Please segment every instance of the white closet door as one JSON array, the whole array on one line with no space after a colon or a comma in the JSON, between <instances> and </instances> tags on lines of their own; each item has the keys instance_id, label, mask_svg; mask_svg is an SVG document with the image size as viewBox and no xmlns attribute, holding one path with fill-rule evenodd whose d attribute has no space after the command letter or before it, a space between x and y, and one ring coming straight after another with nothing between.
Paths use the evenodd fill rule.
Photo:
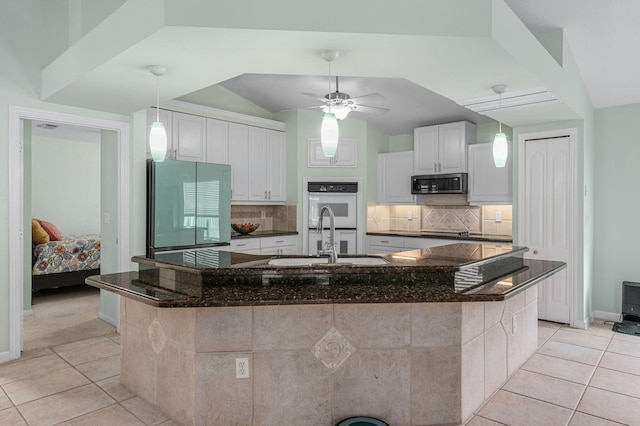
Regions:
<instances>
[{"instance_id":1,"label":"white closet door","mask_svg":"<svg viewBox=\"0 0 640 426\"><path fill-rule=\"evenodd\" d=\"M528 258L562 261L569 263L571 259L572 223L571 211L572 213L571 155L568 137L536 140L526 140L525 145L525 210L524 214L525 230L523 245L529 247ZM563 323L570 323L572 299L571 295L572 267L567 268L547 279L539 285L538 302L538 314L540 319Z\"/></svg>"}]
</instances>

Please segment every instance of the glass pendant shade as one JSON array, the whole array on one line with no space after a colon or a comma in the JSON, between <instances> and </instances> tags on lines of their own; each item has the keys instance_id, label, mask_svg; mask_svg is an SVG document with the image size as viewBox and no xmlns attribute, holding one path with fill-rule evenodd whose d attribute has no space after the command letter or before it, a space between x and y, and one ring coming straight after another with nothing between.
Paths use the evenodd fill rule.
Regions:
<instances>
[{"instance_id":1,"label":"glass pendant shade","mask_svg":"<svg viewBox=\"0 0 640 426\"><path fill-rule=\"evenodd\" d=\"M324 114L324 116L321 127L321 143L323 154L327 157L334 157L337 150L339 134L337 119L335 114L329 112Z\"/></svg>"},{"instance_id":2,"label":"glass pendant shade","mask_svg":"<svg viewBox=\"0 0 640 426\"><path fill-rule=\"evenodd\" d=\"M152 122L149 138L149 143L150 151L153 161L160 162L164 161L166 156L167 148L167 136L166 131L162 122Z\"/></svg>"},{"instance_id":3,"label":"glass pendant shade","mask_svg":"<svg viewBox=\"0 0 640 426\"><path fill-rule=\"evenodd\" d=\"M326 113L330 111L334 113L336 117L337 120L341 120L345 119L351 110L351 108L345 105L335 105L330 108L325 106L324 110L325 114Z\"/></svg>"},{"instance_id":4,"label":"glass pendant shade","mask_svg":"<svg viewBox=\"0 0 640 426\"><path fill-rule=\"evenodd\" d=\"M494 139L493 146L493 155L494 163L496 167L505 167L508 155L508 145L506 137L504 133L497 133Z\"/></svg>"}]
</instances>

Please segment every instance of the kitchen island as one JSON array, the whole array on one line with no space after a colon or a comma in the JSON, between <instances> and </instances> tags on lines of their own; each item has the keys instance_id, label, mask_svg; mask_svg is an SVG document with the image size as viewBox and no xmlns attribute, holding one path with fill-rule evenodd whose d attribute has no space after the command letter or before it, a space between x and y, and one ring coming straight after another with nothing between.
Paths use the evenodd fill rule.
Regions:
<instances>
[{"instance_id":1,"label":"kitchen island","mask_svg":"<svg viewBox=\"0 0 640 426\"><path fill-rule=\"evenodd\" d=\"M340 258L341 264L328 265L313 257L290 257L279 263L273 257L204 250L134 258L141 271L92 277L86 283L123 295L121 305L122 383L143 398L155 404L180 424L331 425L351 415L370 415L396 425L461 424L515 372L537 348L537 282L565 267L561 262L526 260L523 255L527 248L500 249L484 244L456 244L447 246L371 257Z\"/></svg>"}]
</instances>

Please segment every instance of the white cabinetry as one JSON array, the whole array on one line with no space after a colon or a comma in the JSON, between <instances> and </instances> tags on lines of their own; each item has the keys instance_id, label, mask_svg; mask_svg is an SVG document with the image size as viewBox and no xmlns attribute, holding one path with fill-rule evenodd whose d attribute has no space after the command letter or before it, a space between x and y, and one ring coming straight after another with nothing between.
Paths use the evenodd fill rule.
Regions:
<instances>
[{"instance_id":1,"label":"white cabinetry","mask_svg":"<svg viewBox=\"0 0 640 426\"><path fill-rule=\"evenodd\" d=\"M394 253L404 251L403 244L403 237L387 236L380 236L372 235L368 237L369 247L368 254L379 254Z\"/></svg>"},{"instance_id":2,"label":"white cabinetry","mask_svg":"<svg viewBox=\"0 0 640 426\"><path fill-rule=\"evenodd\" d=\"M189 161L196 161L207 162L206 137L206 118L198 116L169 111L160 109L160 121L164 124L167 135L167 153L166 158L171 159ZM156 108L151 108L147 110L147 157L150 158L148 135L151 124L156 121Z\"/></svg>"},{"instance_id":3,"label":"white cabinetry","mask_svg":"<svg viewBox=\"0 0 640 426\"><path fill-rule=\"evenodd\" d=\"M339 139L338 148L334 157L326 157L322 150L320 138L308 138L308 167L357 167L357 143L356 139Z\"/></svg>"},{"instance_id":4,"label":"white cabinetry","mask_svg":"<svg viewBox=\"0 0 640 426\"><path fill-rule=\"evenodd\" d=\"M172 122L173 146L174 154L172 158L178 160L206 162L206 118L188 114L173 112Z\"/></svg>"},{"instance_id":5,"label":"white cabinetry","mask_svg":"<svg viewBox=\"0 0 640 426\"><path fill-rule=\"evenodd\" d=\"M248 140L249 134L247 125L233 123L229 123L228 146L229 164L231 165L232 179L232 192L231 200L249 200L249 178L247 152L248 150Z\"/></svg>"},{"instance_id":6,"label":"white cabinetry","mask_svg":"<svg viewBox=\"0 0 640 426\"><path fill-rule=\"evenodd\" d=\"M247 203L281 204L286 201L286 138L284 132L183 113L169 111L160 109L160 120L165 126L168 138L167 159L206 162L231 165L232 179L232 202ZM147 136L151 125L156 120L156 108L149 108L147 112ZM147 157L151 158L148 141L147 142Z\"/></svg>"},{"instance_id":7,"label":"white cabinetry","mask_svg":"<svg viewBox=\"0 0 640 426\"><path fill-rule=\"evenodd\" d=\"M287 236L268 237L256 238L242 238L232 239L229 246L221 247L217 248L218 250L249 254L277 255L290 254L298 254L297 243L297 235L289 235Z\"/></svg>"},{"instance_id":8,"label":"white cabinetry","mask_svg":"<svg viewBox=\"0 0 640 426\"><path fill-rule=\"evenodd\" d=\"M468 122L456 122L445 124L423 127L414 129L414 159L413 174L417 175L432 174L459 173L467 172L467 144L475 142L476 134L476 125Z\"/></svg>"},{"instance_id":9,"label":"white cabinetry","mask_svg":"<svg viewBox=\"0 0 640 426\"><path fill-rule=\"evenodd\" d=\"M423 249L452 244L482 244L486 245L483 249L486 254L493 255L508 251L511 247L511 243L501 243L485 241L459 239L453 239L410 237L390 236L368 235L368 254L377 254L392 253L404 251Z\"/></svg>"},{"instance_id":10,"label":"white cabinetry","mask_svg":"<svg viewBox=\"0 0 640 426\"><path fill-rule=\"evenodd\" d=\"M259 238L248 238L244 239L232 239L230 243L229 251L241 253L254 254L260 254L261 249L260 240Z\"/></svg>"},{"instance_id":11,"label":"white cabinetry","mask_svg":"<svg viewBox=\"0 0 640 426\"><path fill-rule=\"evenodd\" d=\"M297 254L297 236L279 236L277 237L268 237L260 238L261 250L260 254L267 255L271 254L275 255L292 254Z\"/></svg>"},{"instance_id":12,"label":"white cabinetry","mask_svg":"<svg viewBox=\"0 0 640 426\"><path fill-rule=\"evenodd\" d=\"M502 204L512 204L512 146L509 142L509 153L505 167L499 168L494 165L493 158L492 143L483 143L481 144L473 144L468 147L469 159L468 192L468 199L471 204L479 205Z\"/></svg>"},{"instance_id":13,"label":"white cabinetry","mask_svg":"<svg viewBox=\"0 0 640 426\"><path fill-rule=\"evenodd\" d=\"M252 201L285 201L285 185L286 177L285 144L284 133L255 127L249 127L248 142L248 151L247 155L249 184L248 199Z\"/></svg>"},{"instance_id":14,"label":"white cabinetry","mask_svg":"<svg viewBox=\"0 0 640 426\"><path fill-rule=\"evenodd\" d=\"M229 123L225 121L208 118L206 123L207 135L207 162L222 164L229 164Z\"/></svg>"},{"instance_id":15,"label":"white cabinetry","mask_svg":"<svg viewBox=\"0 0 640 426\"><path fill-rule=\"evenodd\" d=\"M415 195L411 194L411 178L413 170L413 151L378 154L378 203L395 205L400 204L416 204L416 199Z\"/></svg>"}]
</instances>

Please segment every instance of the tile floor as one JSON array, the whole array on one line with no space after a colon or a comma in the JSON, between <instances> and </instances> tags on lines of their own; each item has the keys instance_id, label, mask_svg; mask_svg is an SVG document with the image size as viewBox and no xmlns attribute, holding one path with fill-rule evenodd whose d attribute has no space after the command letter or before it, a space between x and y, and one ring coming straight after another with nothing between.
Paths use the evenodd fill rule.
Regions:
<instances>
[{"instance_id":1,"label":"tile floor","mask_svg":"<svg viewBox=\"0 0 640 426\"><path fill-rule=\"evenodd\" d=\"M611 325L598 320L587 330L572 329L557 324L539 321L539 349L484 406L478 410L466 426L511 425L566 425L575 426L608 425L640 425L640 337L611 332Z\"/></svg>"},{"instance_id":2,"label":"tile floor","mask_svg":"<svg viewBox=\"0 0 640 426\"><path fill-rule=\"evenodd\" d=\"M539 322L539 350L476 414L466 425L470 426L503 425L640 425L640 338L611 332L610 326L598 321L587 330L577 330L545 322ZM0 425L176 425L155 407L136 397L119 384L119 335L111 334L56 346L25 351L21 359L0 366Z\"/></svg>"}]
</instances>

